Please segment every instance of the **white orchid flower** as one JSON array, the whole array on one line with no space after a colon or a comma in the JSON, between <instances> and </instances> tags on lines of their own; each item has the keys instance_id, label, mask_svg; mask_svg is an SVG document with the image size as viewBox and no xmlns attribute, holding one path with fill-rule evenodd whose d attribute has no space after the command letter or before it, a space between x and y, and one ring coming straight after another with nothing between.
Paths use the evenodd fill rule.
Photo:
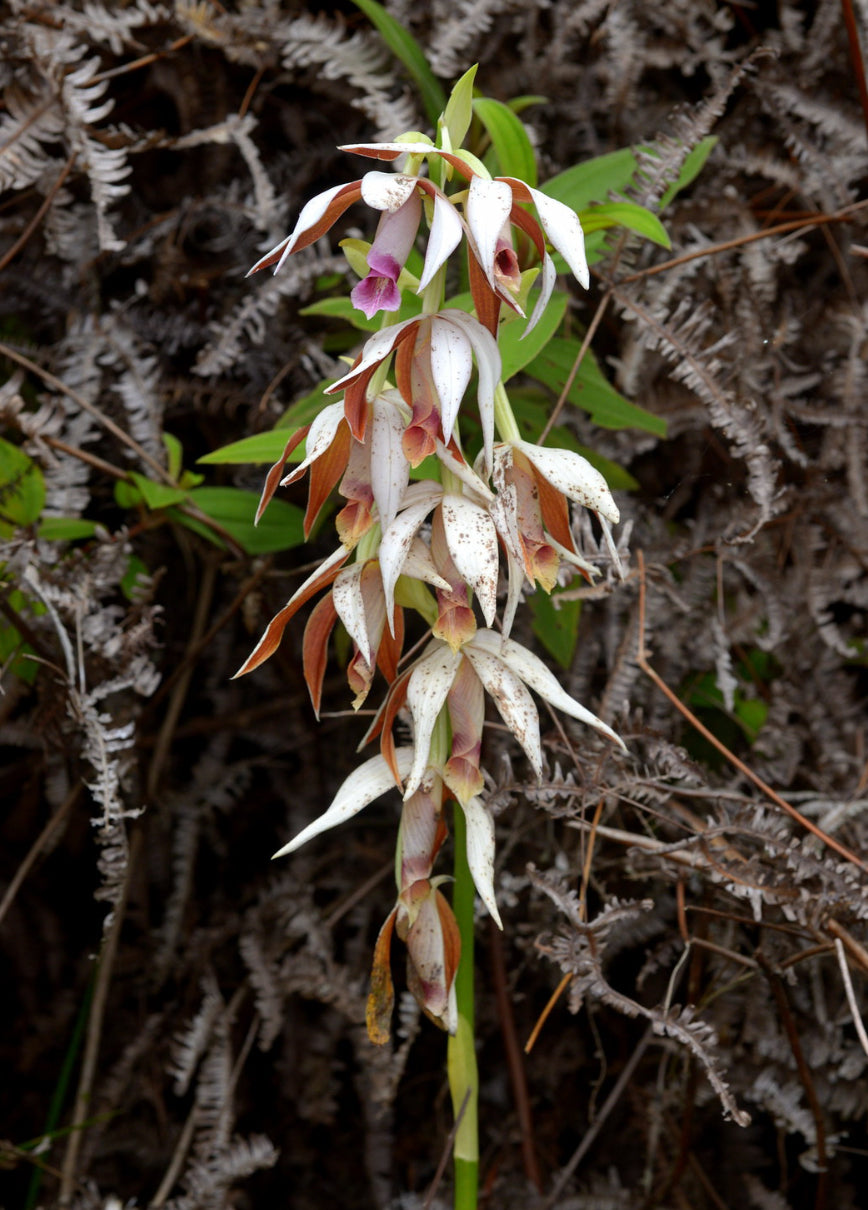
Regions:
<instances>
[{"instance_id":1,"label":"white orchid flower","mask_svg":"<svg viewBox=\"0 0 868 1210\"><path fill-rule=\"evenodd\" d=\"M308 841L349 820L389 790L396 788L393 770L381 754L367 760L346 778L326 811L300 831L296 836L273 855L274 860L294 852ZM494 858L494 825L491 816L479 797L463 806L467 827L467 857L476 888L484 904L498 924L502 927L496 903L493 884ZM407 776L415 762L415 750L412 746L395 749L397 767L402 778ZM430 777L437 774L426 765L424 772Z\"/></svg>"},{"instance_id":2,"label":"white orchid flower","mask_svg":"<svg viewBox=\"0 0 868 1210\"><path fill-rule=\"evenodd\" d=\"M576 211L514 177L505 176L489 180L482 176L457 152L448 152L423 143L372 143L347 145L341 149L374 158L392 161L402 154L440 157L454 167L469 183L465 212L465 221L472 253L484 276L493 295L520 312L511 291L497 273L498 242L507 223L517 226L534 242L542 264L541 291L525 333L531 331L541 316L550 298L556 276L555 266L545 247L546 239L559 252L580 284L587 290L590 280L582 227ZM537 220L521 207L531 203L536 210ZM477 313L482 316L483 310L477 302Z\"/></svg>"},{"instance_id":3,"label":"white orchid flower","mask_svg":"<svg viewBox=\"0 0 868 1210\"><path fill-rule=\"evenodd\" d=\"M542 777L542 757L538 713L529 690L534 691L554 708L598 730L623 749L624 743L609 726L569 695L539 657L514 641L489 629L479 631L455 653L442 641L434 640L415 664L406 684L406 701L413 723L416 754L407 776L405 794L411 794L421 782L427 763L427 751L438 715L443 707L463 660L468 660L487 693L491 696L504 722L521 744L538 778Z\"/></svg>"}]
</instances>

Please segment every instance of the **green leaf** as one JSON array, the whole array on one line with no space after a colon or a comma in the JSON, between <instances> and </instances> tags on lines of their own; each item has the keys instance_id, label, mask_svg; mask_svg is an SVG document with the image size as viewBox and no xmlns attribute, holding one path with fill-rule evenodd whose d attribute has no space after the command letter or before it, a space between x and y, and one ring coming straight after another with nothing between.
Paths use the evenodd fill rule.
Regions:
<instances>
[{"instance_id":1,"label":"green leaf","mask_svg":"<svg viewBox=\"0 0 868 1210\"><path fill-rule=\"evenodd\" d=\"M490 137L501 175L515 176L532 187L537 185L537 172L535 155L526 130L521 121L511 109L497 100L486 98L476 98L473 103L474 112L481 121Z\"/></svg>"},{"instance_id":2,"label":"green leaf","mask_svg":"<svg viewBox=\"0 0 868 1210\"><path fill-rule=\"evenodd\" d=\"M258 503L258 495L231 487L201 487L189 493L190 502L200 511L231 535L248 554L260 554L289 549L304 543L302 509L281 500L272 500L259 526L254 526L253 521ZM210 532L209 539L220 545L219 538ZM183 517L184 523L196 519Z\"/></svg>"},{"instance_id":3,"label":"green leaf","mask_svg":"<svg viewBox=\"0 0 868 1210\"><path fill-rule=\"evenodd\" d=\"M325 394L325 389L332 385L333 379L326 379L319 382L313 391L293 403L284 413L278 421L274 428L284 430L288 429L294 430L310 423L326 406L335 401L333 397Z\"/></svg>"},{"instance_id":4,"label":"green leaf","mask_svg":"<svg viewBox=\"0 0 868 1210\"><path fill-rule=\"evenodd\" d=\"M637 168L636 158L630 148L623 149L594 158L572 167L552 178L540 187L542 192L578 211L585 209L590 203L607 201L610 192L622 193L631 183Z\"/></svg>"},{"instance_id":5,"label":"green leaf","mask_svg":"<svg viewBox=\"0 0 868 1210\"><path fill-rule=\"evenodd\" d=\"M66 517L47 517L42 520L38 528L39 537L51 541L72 541L92 537L97 531L97 523L82 518Z\"/></svg>"},{"instance_id":6,"label":"green leaf","mask_svg":"<svg viewBox=\"0 0 868 1210\"><path fill-rule=\"evenodd\" d=\"M667 190L661 199L660 208L664 208L669 204L676 194L688 186L696 177L702 169L711 152L719 140L716 136L708 136L699 143L687 156L677 179Z\"/></svg>"},{"instance_id":7,"label":"green leaf","mask_svg":"<svg viewBox=\"0 0 868 1210\"><path fill-rule=\"evenodd\" d=\"M10 537L16 528L31 525L39 518L45 502L45 485L41 470L24 451L4 439L0 439L0 537Z\"/></svg>"},{"instance_id":8,"label":"green leaf","mask_svg":"<svg viewBox=\"0 0 868 1210\"><path fill-rule=\"evenodd\" d=\"M666 421L630 402L612 387L602 373L591 351L587 350L568 394L569 402L590 413L595 423L605 428L616 429L634 427L662 437L666 435ZM573 367L580 345L576 339L553 338L546 347L526 368L526 372L558 395Z\"/></svg>"},{"instance_id":9,"label":"green leaf","mask_svg":"<svg viewBox=\"0 0 868 1210\"><path fill-rule=\"evenodd\" d=\"M155 482L136 472L129 472L129 476L137 488L144 503L151 510L166 508L184 501L188 496L188 491L178 486Z\"/></svg>"},{"instance_id":10,"label":"green leaf","mask_svg":"<svg viewBox=\"0 0 868 1210\"><path fill-rule=\"evenodd\" d=\"M610 202L593 206L579 212L579 219L586 234L616 226L626 227L650 240L667 248L671 248L671 242L667 233L661 222L653 212L637 204L628 202Z\"/></svg>"},{"instance_id":11,"label":"green leaf","mask_svg":"<svg viewBox=\"0 0 868 1210\"><path fill-rule=\"evenodd\" d=\"M134 601L139 585L140 579L144 579L149 575L147 567L137 555L130 555L125 572L120 582L120 587L123 594L128 601Z\"/></svg>"},{"instance_id":12,"label":"green leaf","mask_svg":"<svg viewBox=\"0 0 868 1210\"><path fill-rule=\"evenodd\" d=\"M565 669L571 666L575 650L581 613L581 600L565 600L561 597L538 590L529 600L533 617L532 629L535 636L552 657Z\"/></svg>"},{"instance_id":13,"label":"green leaf","mask_svg":"<svg viewBox=\"0 0 868 1210\"><path fill-rule=\"evenodd\" d=\"M352 0L369 19L379 32L388 48L404 65L415 82L430 122L435 126L446 104L445 93L433 73L419 44L376 0Z\"/></svg>"},{"instance_id":14,"label":"green leaf","mask_svg":"<svg viewBox=\"0 0 868 1210\"><path fill-rule=\"evenodd\" d=\"M290 435L286 429L277 429L266 432L258 433L211 452L198 459L199 463L216 464L261 464L270 465L276 462L282 454Z\"/></svg>"},{"instance_id":15,"label":"green leaf","mask_svg":"<svg viewBox=\"0 0 868 1210\"><path fill-rule=\"evenodd\" d=\"M474 64L462 76L453 87L441 119L438 125L445 127L451 148L457 148L461 146L470 124L472 116L473 87L478 64Z\"/></svg>"},{"instance_id":16,"label":"green leaf","mask_svg":"<svg viewBox=\"0 0 868 1210\"><path fill-rule=\"evenodd\" d=\"M537 105L543 105L548 103L548 98L544 96L536 94L527 94L511 98L507 103L509 109L518 114L531 107Z\"/></svg>"},{"instance_id":17,"label":"green leaf","mask_svg":"<svg viewBox=\"0 0 868 1210\"><path fill-rule=\"evenodd\" d=\"M502 380L506 382L530 363L549 342L562 323L568 303L568 295L561 291L555 291L538 322L529 335L524 336L529 319L523 319L511 310L507 313L498 330L498 340L502 361Z\"/></svg>"},{"instance_id":18,"label":"green leaf","mask_svg":"<svg viewBox=\"0 0 868 1210\"><path fill-rule=\"evenodd\" d=\"M181 475L183 463L183 449L180 441L176 437L166 432L162 432L162 441L167 453L167 470L170 478L174 481L178 481Z\"/></svg>"}]
</instances>

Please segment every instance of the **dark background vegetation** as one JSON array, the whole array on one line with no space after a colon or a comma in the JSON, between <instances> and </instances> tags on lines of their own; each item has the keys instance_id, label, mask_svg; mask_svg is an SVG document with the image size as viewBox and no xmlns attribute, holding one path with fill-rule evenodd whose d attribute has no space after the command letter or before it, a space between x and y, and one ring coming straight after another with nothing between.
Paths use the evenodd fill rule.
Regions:
<instances>
[{"instance_id":1,"label":"dark background vegetation","mask_svg":"<svg viewBox=\"0 0 868 1210\"><path fill-rule=\"evenodd\" d=\"M364 721L352 719L338 663L327 681L324 722L315 726L299 669L299 626L269 664L241 682L229 679L324 543L256 558L212 543L162 513L119 504L115 478L163 457L161 431L179 438L188 471L205 452L270 426L334 367L351 338L300 312L326 274L343 272L334 237L270 280L243 277L313 193L358 172L334 145L427 125L411 80L352 4L6 2L0 18L0 395L5 437L35 457L47 478L46 516L83 516L100 524L94 537L60 544L21 529L4 541L3 612L42 661L35 675L10 657L3 675L0 1040L0 1203L4 1206L421 1207L451 1127L442 1036L402 999L392 1046L375 1050L364 1036L364 1000L373 939L391 905L395 810L387 801L272 867L268 856L320 810L353 764ZM638 487L619 494L626 575L585 599L568 687L621 731L629 756L545 721L549 776L538 788L507 738L493 727L486 761L497 824L502 936L480 919L478 969L483 1194L489 1207L858 1208L868 1180L868 1065L847 996L865 1002L865 869L852 858L868 850L866 272L864 74L847 22L866 18L865 3L680 0L511 0L417 4L396 0L385 7L413 33L446 86L476 60L481 90L496 98L543 94L523 115L539 148L541 178L630 143L676 159L709 132L720 139L701 177L664 212L673 252L631 241L606 261L570 316L580 330L613 285L594 348L618 390L667 421L667 437L597 429L575 408L566 420L582 440L632 473ZM650 661L667 686L757 775L842 848L835 852L701 737L639 663L640 583ZM563 975L569 978L519 1076L508 1043L523 1044ZM207 481L258 489L260 468L211 468ZM133 439L135 449L108 430L93 408Z\"/></svg>"}]
</instances>

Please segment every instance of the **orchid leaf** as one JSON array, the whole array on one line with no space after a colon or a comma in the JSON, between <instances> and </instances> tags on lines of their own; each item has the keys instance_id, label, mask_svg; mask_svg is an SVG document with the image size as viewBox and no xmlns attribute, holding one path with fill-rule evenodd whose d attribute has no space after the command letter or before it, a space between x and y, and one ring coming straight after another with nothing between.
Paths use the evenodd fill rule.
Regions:
<instances>
[{"instance_id":1,"label":"orchid leaf","mask_svg":"<svg viewBox=\"0 0 868 1210\"><path fill-rule=\"evenodd\" d=\"M490 164L486 156L486 166L499 168L498 175L514 176L535 188L537 181L537 171L535 155L524 125L512 110L497 100L486 98L477 98L473 103L474 112L484 126L491 140L496 165Z\"/></svg>"},{"instance_id":2,"label":"orchid leaf","mask_svg":"<svg viewBox=\"0 0 868 1210\"><path fill-rule=\"evenodd\" d=\"M600 205L595 205L579 212L579 216L584 232L588 234L615 226L623 226L664 247L671 248L671 242L667 233L661 222L653 212L646 208L630 202L611 202Z\"/></svg>"},{"instance_id":3,"label":"orchid leaf","mask_svg":"<svg viewBox=\"0 0 868 1210\"><path fill-rule=\"evenodd\" d=\"M664 209L670 202L676 194L691 184L702 169L718 141L717 136L708 136L699 142L686 157L677 179L666 191L660 201L660 208Z\"/></svg>"},{"instance_id":4,"label":"orchid leaf","mask_svg":"<svg viewBox=\"0 0 868 1210\"><path fill-rule=\"evenodd\" d=\"M280 458L287 443L288 433L286 429L277 429L255 434L211 452L199 458L197 462L217 465L222 464L273 464ZM291 456L292 461L301 460L303 456L303 449L296 449Z\"/></svg>"},{"instance_id":5,"label":"orchid leaf","mask_svg":"<svg viewBox=\"0 0 868 1210\"><path fill-rule=\"evenodd\" d=\"M473 110L473 87L478 65L474 63L456 83L453 87L441 119L438 125L445 128L452 148L461 146L471 122Z\"/></svg>"},{"instance_id":6,"label":"orchid leaf","mask_svg":"<svg viewBox=\"0 0 868 1210\"><path fill-rule=\"evenodd\" d=\"M0 439L0 537L9 538L16 527L31 525L38 519L45 503L45 482L40 468L23 450L4 439Z\"/></svg>"},{"instance_id":7,"label":"orchid leaf","mask_svg":"<svg viewBox=\"0 0 868 1210\"><path fill-rule=\"evenodd\" d=\"M565 600L538 590L530 599L530 605L533 615L533 633L547 651L563 668L568 669L571 665L577 641L582 602L578 599Z\"/></svg>"},{"instance_id":8,"label":"orchid leaf","mask_svg":"<svg viewBox=\"0 0 868 1210\"><path fill-rule=\"evenodd\" d=\"M390 51L404 64L417 87L430 123L435 124L446 105L445 93L433 73L418 42L375 0L352 0L355 4L368 18L377 29Z\"/></svg>"},{"instance_id":9,"label":"orchid leaf","mask_svg":"<svg viewBox=\"0 0 868 1210\"><path fill-rule=\"evenodd\" d=\"M260 554L289 549L304 543L302 509L281 500L273 500L258 526L253 526L259 497L253 493L230 487L200 487L188 493L188 499L197 509L233 538L249 554ZM215 535L211 532L209 539L216 541Z\"/></svg>"},{"instance_id":10,"label":"orchid leaf","mask_svg":"<svg viewBox=\"0 0 868 1210\"><path fill-rule=\"evenodd\" d=\"M611 192L621 193L629 187L637 169L637 161L631 149L625 148L580 163L553 177L540 187L542 192L578 211L582 210L593 202L605 202Z\"/></svg>"},{"instance_id":11,"label":"orchid leaf","mask_svg":"<svg viewBox=\"0 0 868 1210\"><path fill-rule=\"evenodd\" d=\"M666 423L664 419L630 402L611 386L601 371L591 351L587 349L567 396L570 402L589 413L596 424L614 430L633 427L662 437L666 435ZM558 395L572 369L580 346L578 340L553 338L546 347L525 369L528 374L542 382Z\"/></svg>"},{"instance_id":12,"label":"orchid leaf","mask_svg":"<svg viewBox=\"0 0 868 1210\"><path fill-rule=\"evenodd\" d=\"M39 523L38 532L40 538L51 541L73 541L93 537L97 530L97 523L82 518L72 517L46 517Z\"/></svg>"}]
</instances>

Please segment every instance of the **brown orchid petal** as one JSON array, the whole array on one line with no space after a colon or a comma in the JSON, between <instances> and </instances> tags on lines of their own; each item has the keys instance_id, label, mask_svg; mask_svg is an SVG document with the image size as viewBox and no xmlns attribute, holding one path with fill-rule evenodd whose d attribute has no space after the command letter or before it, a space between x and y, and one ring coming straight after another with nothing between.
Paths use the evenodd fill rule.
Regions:
<instances>
[{"instance_id":1,"label":"brown orchid petal","mask_svg":"<svg viewBox=\"0 0 868 1210\"><path fill-rule=\"evenodd\" d=\"M348 385L344 393L344 404L345 416L353 436L356 440L362 442L365 438L369 408L366 395L368 385L376 370L376 365Z\"/></svg>"},{"instance_id":2,"label":"brown orchid petal","mask_svg":"<svg viewBox=\"0 0 868 1210\"><path fill-rule=\"evenodd\" d=\"M254 524L258 523L281 481L286 463L289 457L294 450L308 435L310 424L297 430L288 440L281 457L271 468L266 477L257 509Z\"/></svg>"},{"instance_id":3,"label":"brown orchid petal","mask_svg":"<svg viewBox=\"0 0 868 1210\"><path fill-rule=\"evenodd\" d=\"M377 652L377 664L389 684L393 683L398 674L398 664L403 650L404 636L404 613L402 607L397 607L394 616L394 636L387 627L383 633Z\"/></svg>"},{"instance_id":4,"label":"brown orchid petal","mask_svg":"<svg viewBox=\"0 0 868 1210\"><path fill-rule=\"evenodd\" d=\"M243 665L234 675L233 679L245 675L265 662L279 646L284 629L300 607L321 589L331 584L351 552L342 546L328 559L321 570L307 581L281 610L272 618L259 642Z\"/></svg>"},{"instance_id":5,"label":"brown orchid petal","mask_svg":"<svg viewBox=\"0 0 868 1210\"><path fill-rule=\"evenodd\" d=\"M327 660L328 641L337 618L337 614L331 592L314 607L305 628L303 642L303 669L315 714L319 718L323 681Z\"/></svg>"},{"instance_id":6,"label":"brown orchid petal","mask_svg":"<svg viewBox=\"0 0 868 1210\"><path fill-rule=\"evenodd\" d=\"M425 1014L442 1028L455 1028L449 1019L454 979L460 957L460 934L451 908L439 890L429 890L407 935L408 961L408 986Z\"/></svg>"},{"instance_id":7,"label":"brown orchid petal","mask_svg":"<svg viewBox=\"0 0 868 1210\"><path fill-rule=\"evenodd\" d=\"M308 499L304 520L305 539L309 538L312 529L324 504L346 470L351 450L351 436L348 427L341 422L331 445L310 467Z\"/></svg>"},{"instance_id":8,"label":"brown orchid petal","mask_svg":"<svg viewBox=\"0 0 868 1210\"><path fill-rule=\"evenodd\" d=\"M554 539L572 553L576 553L570 525L568 501L564 495L554 487L540 474L535 475L544 527Z\"/></svg>"},{"instance_id":9,"label":"brown orchid petal","mask_svg":"<svg viewBox=\"0 0 868 1210\"><path fill-rule=\"evenodd\" d=\"M392 731L396 717L406 702L409 679L412 669L408 669L391 685L384 703L380 708L362 742L361 747L379 736L381 737L381 753L392 771L397 786L402 789L402 778L398 767L394 737Z\"/></svg>"},{"instance_id":10,"label":"brown orchid petal","mask_svg":"<svg viewBox=\"0 0 868 1210\"><path fill-rule=\"evenodd\" d=\"M402 891L418 882L429 878L437 855L447 835L447 829L442 814L442 799L443 791L441 779L435 777L429 790L420 788L404 802L401 815L400 838L400 883Z\"/></svg>"},{"instance_id":11,"label":"brown orchid petal","mask_svg":"<svg viewBox=\"0 0 868 1210\"><path fill-rule=\"evenodd\" d=\"M367 504L362 501L350 501L337 515L335 519L335 525L340 540L349 550L353 550L362 536L369 531L374 522L371 512Z\"/></svg>"},{"instance_id":12,"label":"brown orchid petal","mask_svg":"<svg viewBox=\"0 0 868 1210\"><path fill-rule=\"evenodd\" d=\"M391 975L390 962L390 950L397 909L393 909L382 926L375 947L370 983L370 989L366 1007L366 1025L369 1038L375 1045L382 1045L388 1042L390 1037L390 1025L394 1004L394 987Z\"/></svg>"},{"instance_id":13,"label":"brown orchid petal","mask_svg":"<svg viewBox=\"0 0 868 1210\"><path fill-rule=\"evenodd\" d=\"M469 282L477 317L480 323L496 338L497 334L501 302L500 296L494 291L489 283L484 270L472 252L468 248L468 260Z\"/></svg>"}]
</instances>

